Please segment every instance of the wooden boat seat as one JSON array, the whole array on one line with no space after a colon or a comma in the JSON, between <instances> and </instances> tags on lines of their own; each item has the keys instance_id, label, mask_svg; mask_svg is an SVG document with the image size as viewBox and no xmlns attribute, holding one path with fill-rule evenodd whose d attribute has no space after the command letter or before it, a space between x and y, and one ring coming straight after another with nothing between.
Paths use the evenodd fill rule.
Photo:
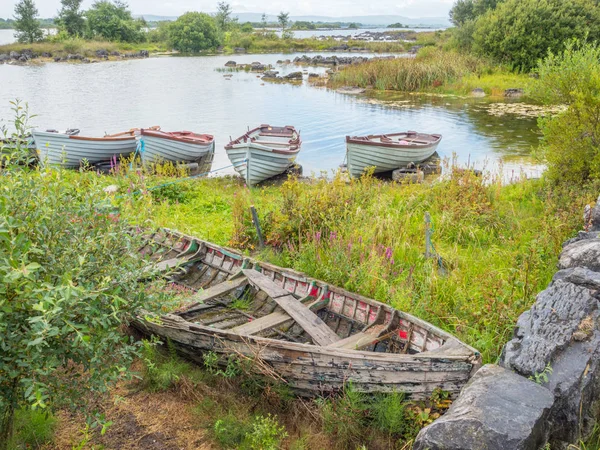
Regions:
<instances>
[{"instance_id":1,"label":"wooden boat seat","mask_svg":"<svg viewBox=\"0 0 600 450\"><path fill-rule=\"evenodd\" d=\"M379 325L371 328L369 330L357 333L334 343L328 346L330 348L335 348L356 350L360 350L387 338L387 334L381 337L382 332L386 329L384 325Z\"/></svg>"},{"instance_id":2,"label":"wooden boat seat","mask_svg":"<svg viewBox=\"0 0 600 450\"><path fill-rule=\"evenodd\" d=\"M194 303L190 305L184 310L179 312L181 314L188 314L205 309L204 303L210 300L220 297L240 288L248 284L248 279L245 277L238 277L226 281L211 287L211 288L204 290L190 298Z\"/></svg>"},{"instance_id":3,"label":"wooden boat seat","mask_svg":"<svg viewBox=\"0 0 600 450\"><path fill-rule=\"evenodd\" d=\"M255 270L244 269L243 273L248 279L250 283L266 293L270 297L301 327L306 331L316 345L327 346L332 344L340 340L339 336L330 328L308 307L292 296L289 292L277 285L270 279Z\"/></svg>"}]
</instances>

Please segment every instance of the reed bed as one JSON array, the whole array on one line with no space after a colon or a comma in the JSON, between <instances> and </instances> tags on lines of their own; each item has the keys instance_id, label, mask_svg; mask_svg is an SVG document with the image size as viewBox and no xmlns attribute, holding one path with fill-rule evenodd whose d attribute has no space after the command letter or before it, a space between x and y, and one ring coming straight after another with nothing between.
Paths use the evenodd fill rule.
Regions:
<instances>
[{"instance_id":1,"label":"reed bed","mask_svg":"<svg viewBox=\"0 0 600 450\"><path fill-rule=\"evenodd\" d=\"M345 67L333 76L332 81L334 85L348 85L381 90L392 90L414 92L442 86L454 82L464 76L482 71L484 65L482 61L473 56L444 51L431 47L423 49L415 58L404 58L373 60L363 64Z\"/></svg>"}]
</instances>

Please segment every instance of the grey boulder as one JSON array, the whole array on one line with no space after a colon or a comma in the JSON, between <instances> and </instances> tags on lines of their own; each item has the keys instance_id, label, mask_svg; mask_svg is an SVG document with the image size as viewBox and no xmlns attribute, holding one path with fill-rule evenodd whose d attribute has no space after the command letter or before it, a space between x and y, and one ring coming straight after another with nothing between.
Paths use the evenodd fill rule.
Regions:
<instances>
[{"instance_id":1,"label":"grey boulder","mask_svg":"<svg viewBox=\"0 0 600 450\"><path fill-rule=\"evenodd\" d=\"M565 269L577 267L584 267L596 271L600 271L600 238L594 238L592 239L586 239L577 241L565 246L560 256L559 263L559 269Z\"/></svg>"},{"instance_id":2,"label":"grey boulder","mask_svg":"<svg viewBox=\"0 0 600 450\"><path fill-rule=\"evenodd\" d=\"M546 441L547 437L543 427L553 402L553 395L545 388L508 370L495 365L487 365L480 369L464 388L460 396L453 404L446 414L420 432L414 444L413 450L538 450Z\"/></svg>"}]
</instances>

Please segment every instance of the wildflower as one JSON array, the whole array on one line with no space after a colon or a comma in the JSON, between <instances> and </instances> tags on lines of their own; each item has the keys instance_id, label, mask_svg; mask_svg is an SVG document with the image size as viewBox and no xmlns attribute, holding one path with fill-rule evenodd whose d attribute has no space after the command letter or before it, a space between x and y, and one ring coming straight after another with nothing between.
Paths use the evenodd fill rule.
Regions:
<instances>
[{"instance_id":1,"label":"wildflower","mask_svg":"<svg viewBox=\"0 0 600 450\"><path fill-rule=\"evenodd\" d=\"M392 259L393 255L392 249L389 247L386 248L385 257L388 259Z\"/></svg>"},{"instance_id":2,"label":"wildflower","mask_svg":"<svg viewBox=\"0 0 600 450\"><path fill-rule=\"evenodd\" d=\"M321 236L321 232L319 231L315 233L315 239L317 243L320 242Z\"/></svg>"}]
</instances>

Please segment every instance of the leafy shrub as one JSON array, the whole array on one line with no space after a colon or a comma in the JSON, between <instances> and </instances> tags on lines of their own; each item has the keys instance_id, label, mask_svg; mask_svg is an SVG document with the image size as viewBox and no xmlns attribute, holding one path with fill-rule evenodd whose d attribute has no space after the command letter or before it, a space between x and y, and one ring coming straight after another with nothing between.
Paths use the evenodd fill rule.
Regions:
<instances>
[{"instance_id":1,"label":"leafy shrub","mask_svg":"<svg viewBox=\"0 0 600 450\"><path fill-rule=\"evenodd\" d=\"M284 426L280 426L276 417L272 417L270 413L266 416L259 416L255 418L252 426L252 430L247 436L248 447L253 450L277 450L280 446L281 441L287 437L287 434Z\"/></svg>"},{"instance_id":2,"label":"leafy shrub","mask_svg":"<svg viewBox=\"0 0 600 450\"><path fill-rule=\"evenodd\" d=\"M344 390L342 395L336 398L331 399L319 400L324 432L331 436L346 449L360 445L362 436L364 431L364 427L368 405L366 396L353 389L352 385L347 385Z\"/></svg>"},{"instance_id":3,"label":"leafy shrub","mask_svg":"<svg viewBox=\"0 0 600 450\"><path fill-rule=\"evenodd\" d=\"M175 22L170 24L168 29L169 41L173 48L181 52L194 53L216 48L221 44L219 31L214 18L207 14L195 12L189 12L179 17Z\"/></svg>"},{"instance_id":4,"label":"leafy shrub","mask_svg":"<svg viewBox=\"0 0 600 450\"><path fill-rule=\"evenodd\" d=\"M101 188L87 181L68 183L62 170L31 171L11 168L0 177L0 280L0 334L2 338L2 351L0 355L0 412L3 418L0 433L0 449L10 435L13 411L22 405L41 409L81 403L85 398L83 394L105 392L111 384L128 376L126 367L137 353L138 346L119 331L141 307L152 308L152 299L140 285L146 263L136 253L142 242L126 223L114 216L96 210L103 196Z\"/></svg>"},{"instance_id":5,"label":"leafy shrub","mask_svg":"<svg viewBox=\"0 0 600 450\"><path fill-rule=\"evenodd\" d=\"M528 71L536 66L539 59L544 57L548 51L558 52L563 50L565 42L572 38L587 39L592 42L600 38L600 7L596 0L507 0L499 3L495 9L489 11L478 19L473 36L473 48L476 52L506 63L519 70Z\"/></svg>"},{"instance_id":6,"label":"leafy shrub","mask_svg":"<svg viewBox=\"0 0 600 450\"><path fill-rule=\"evenodd\" d=\"M178 383L182 376L190 372L190 365L176 356L173 346L168 342L169 350L169 355L163 355L157 348L157 342L145 341L142 342L143 346L142 359L145 368L144 379L147 388L151 391L156 392L165 391L174 388Z\"/></svg>"},{"instance_id":7,"label":"leafy shrub","mask_svg":"<svg viewBox=\"0 0 600 450\"><path fill-rule=\"evenodd\" d=\"M17 449L24 448L31 448L35 449L42 448L47 444L51 443L57 424L57 420L49 411L25 409L20 409L15 413L14 434L10 447Z\"/></svg>"},{"instance_id":8,"label":"leafy shrub","mask_svg":"<svg viewBox=\"0 0 600 450\"><path fill-rule=\"evenodd\" d=\"M120 2L112 2L108 0L97 0L85 13L87 20L87 37L94 39L105 39L110 41L127 42L143 42L147 36L143 30L144 22L138 19L134 19L126 3Z\"/></svg>"},{"instance_id":9,"label":"leafy shrub","mask_svg":"<svg viewBox=\"0 0 600 450\"><path fill-rule=\"evenodd\" d=\"M567 104L567 110L554 117L546 117L539 121L544 138L537 153L549 167L546 176L553 184L582 185L590 181L600 181L600 149L598 145L600 137L600 124L597 119L600 115L600 47L595 44L581 44L571 41L564 52L550 55L538 66L539 80L534 86L532 94L533 98L552 104Z\"/></svg>"},{"instance_id":10,"label":"leafy shrub","mask_svg":"<svg viewBox=\"0 0 600 450\"><path fill-rule=\"evenodd\" d=\"M379 429L391 435L402 435L408 432L410 428L409 419L407 416L407 405L405 401L404 394L396 392L389 394L382 394L376 395L370 407L370 415L375 426Z\"/></svg>"},{"instance_id":11,"label":"leafy shrub","mask_svg":"<svg viewBox=\"0 0 600 450\"><path fill-rule=\"evenodd\" d=\"M252 431L252 425L246 422L240 420L230 413L228 415L215 421L212 430L215 439L223 449L235 449L239 448L246 438Z\"/></svg>"}]
</instances>

